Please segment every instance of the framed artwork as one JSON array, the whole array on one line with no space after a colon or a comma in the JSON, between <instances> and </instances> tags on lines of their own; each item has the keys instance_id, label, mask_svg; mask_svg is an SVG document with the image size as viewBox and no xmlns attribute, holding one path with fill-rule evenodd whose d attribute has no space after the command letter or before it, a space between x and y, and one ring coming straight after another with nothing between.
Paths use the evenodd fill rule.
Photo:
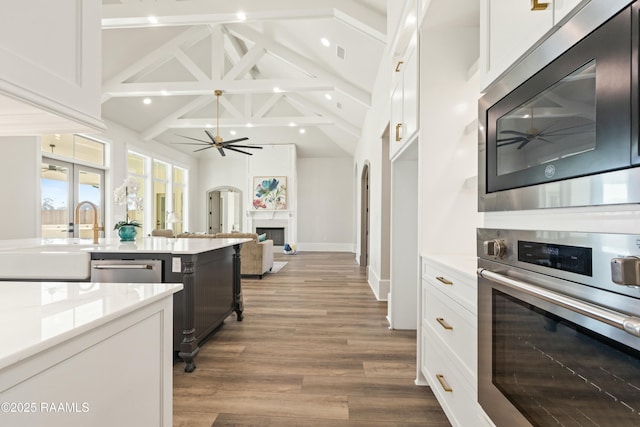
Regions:
<instances>
[{"instance_id":1,"label":"framed artwork","mask_svg":"<svg viewBox=\"0 0 640 427\"><path fill-rule=\"evenodd\" d=\"M278 176L276 177L254 177L254 181L253 208L257 210L287 210L287 199L286 194L287 188L286 183L286 177L282 176Z\"/></svg>"}]
</instances>

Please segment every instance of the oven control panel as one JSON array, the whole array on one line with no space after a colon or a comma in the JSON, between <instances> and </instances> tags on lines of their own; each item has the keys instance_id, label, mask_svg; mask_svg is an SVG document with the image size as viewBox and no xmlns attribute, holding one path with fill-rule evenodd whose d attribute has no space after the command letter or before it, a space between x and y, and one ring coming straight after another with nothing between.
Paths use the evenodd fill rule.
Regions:
<instances>
[{"instance_id":1,"label":"oven control panel","mask_svg":"<svg viewBox=\"0 0 640 427\"><path fill-rule=\"evenodd\" d=\"M592 277L592 249L588 247L571 246L539 242L523 241L518 240L518 261L524 262Z\"/></svg>"}]
</instances>

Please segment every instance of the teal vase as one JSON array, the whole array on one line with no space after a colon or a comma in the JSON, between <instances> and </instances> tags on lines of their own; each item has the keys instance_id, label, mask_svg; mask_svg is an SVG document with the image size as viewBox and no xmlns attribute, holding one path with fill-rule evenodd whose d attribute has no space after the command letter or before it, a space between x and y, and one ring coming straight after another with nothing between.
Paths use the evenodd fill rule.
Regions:
<instances>
[{"instance_id":1,"label":"teal vase","mask_svg":"<svg viewBox=\"0 0 640 427\"><path fill-rule=\"evenodd\" d=\"M118 234L120 238L120 241L134 241L137 233L136 227L132 225L122 225L118 230Z\"/></svg>"}]
</instances>

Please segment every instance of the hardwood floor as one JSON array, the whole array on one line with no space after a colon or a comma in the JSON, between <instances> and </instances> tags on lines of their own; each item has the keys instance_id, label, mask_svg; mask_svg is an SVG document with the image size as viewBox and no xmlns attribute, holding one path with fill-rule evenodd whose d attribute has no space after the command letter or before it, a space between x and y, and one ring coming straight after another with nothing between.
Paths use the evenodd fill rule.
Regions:
<instances>
[{"instance_id":1,"label":"hardwood floor","mask_svg":"<svg viewBox=\"0 0 640 427\"><path fill-rule=\"evenodd\" d=\"M377 302L366 281L365 271L356 264L352 253L301 252L293 256L275 254L276 260L289 262L279 273L265 275L263 279L242 279L245 320L237 323L234 315L230 316L220 330L203 346L196 360L197 368L192 374L185 374L181 363L174 365L174 426L339 426L449 426L448 421L429 388L415 386L415 331L389 331L386 319L386 302Z\"/></svg>"}]
</instances>

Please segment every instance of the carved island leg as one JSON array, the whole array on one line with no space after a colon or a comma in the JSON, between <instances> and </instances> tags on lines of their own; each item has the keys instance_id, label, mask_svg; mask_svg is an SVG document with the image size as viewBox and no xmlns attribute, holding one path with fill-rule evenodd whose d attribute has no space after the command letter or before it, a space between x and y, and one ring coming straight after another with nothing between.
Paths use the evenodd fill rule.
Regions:
<instances>
[{"instance_id":1,"label":"carved island leg","mask_svg":"<svg viewBox=\"0 0 640 427\"><path fill-rule=\"evenodd\" d=\"M232 245L235 251L233 255L233 281L234 295L235 305L234 310L237 315L237 321L243 321L243 302L241 284L241 260L240 253L241 245L237 244L238 245Z\"/></svg>"},{"instance_id":2,"label":"carved island leg","mask_svg":"<svg viewBox=\"0 0 640 427\"><path fill-rule=\"evenodd\" d=\"M196 367L194 359L200 349L197 344L195 336L195 321L194 304L195 300L194 265L194 261L184 261L183 288L183 338L178 355L185 363L184 371L189 373L194 371Z\"/></svg>"}]
</instances>

